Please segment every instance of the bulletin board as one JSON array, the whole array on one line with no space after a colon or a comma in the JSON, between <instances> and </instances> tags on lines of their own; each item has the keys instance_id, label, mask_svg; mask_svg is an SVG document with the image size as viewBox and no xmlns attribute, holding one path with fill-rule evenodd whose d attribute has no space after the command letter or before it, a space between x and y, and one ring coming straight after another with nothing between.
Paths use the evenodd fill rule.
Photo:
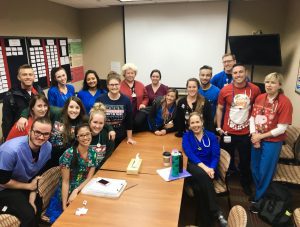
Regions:
<instances>
[{"instance_id":1,"label":"bulletin board","mask_svg":"<svg viewBox=\"0 0 300 227\"><path fill-rule=\"evenodd\" d=\"M2 100L6 92L12 87L13 87L19 83L17 76L19 65L28 64L32 66L35 76L34 82L44 88L50 87L51 73L52 68L61 66L66 70L68 81L72 81L69 58L68 43L67 38L43 37L0 37L0 101Z\"/></svg>"}]
</instances>

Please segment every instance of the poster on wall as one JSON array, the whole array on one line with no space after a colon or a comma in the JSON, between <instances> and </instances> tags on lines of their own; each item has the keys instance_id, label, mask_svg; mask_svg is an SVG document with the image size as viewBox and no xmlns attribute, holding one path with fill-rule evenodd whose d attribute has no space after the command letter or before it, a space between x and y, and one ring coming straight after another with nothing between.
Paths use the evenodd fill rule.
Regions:
<instances>
[{"instance_id":1,"label":"poster on wall","mask_svg":"<svg viewBox=\"0 0 300 227\"><path fill-rule=\"evenodd\" d=\"M83 53L82 47L82 43L81 39L68 39L69 49L70 62L71 68L72 78L73 78L72 82L74 82L79 81L84 79L83 57L82 55Z\"/></svg>"},{"instance_id":2,"label":"poster on wall","mask_svg":"<svg viewBox=\"0 0 300 227\"><path fill-rule=\"evenodd\" d=\"M297 73L297 77L295 91L296 93L300 94L300 62L299 60L298 72Z\"/></svg>"}]
</instances>

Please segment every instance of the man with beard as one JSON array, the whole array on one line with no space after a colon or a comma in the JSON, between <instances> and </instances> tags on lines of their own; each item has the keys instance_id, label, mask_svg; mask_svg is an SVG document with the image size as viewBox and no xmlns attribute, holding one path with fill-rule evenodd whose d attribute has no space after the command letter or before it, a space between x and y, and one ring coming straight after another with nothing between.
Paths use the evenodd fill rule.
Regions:
<instances>
[{"instance_id":1,"label":"man with beard","mask_svg":"<svg viewBox=\"0 0 300 227\"><path fill-rule=\"evenodd\" d=\"M42 118L38 118L34 121L30 130L28 136L17 137L8 141L1 145L0 150L0 213L11 214L17 217L21 223L21 227L33 227L38 226L41 212L42 210L42 201L37 192L37 184L40 177L38 176L48 160L50 159L52 146L48 140L50 136L52 127L49 119L44 117Z\"/></svg>"},{"instance_id":2,"label":"man with beard","mask_svg":"<svg viewBox=\"0 0 300 227\"><path fill-rule=\"evenodd\" d=\"M215 119L216 108L217 106L217 102L220 90L219 88L212 84L211 85L212 71L212 67L205 65L200 68L199 77L201 87L199 88L198 92L202 95L208 100L211 105L212 115L213 119Z\"/></svg>"}]
</instances>

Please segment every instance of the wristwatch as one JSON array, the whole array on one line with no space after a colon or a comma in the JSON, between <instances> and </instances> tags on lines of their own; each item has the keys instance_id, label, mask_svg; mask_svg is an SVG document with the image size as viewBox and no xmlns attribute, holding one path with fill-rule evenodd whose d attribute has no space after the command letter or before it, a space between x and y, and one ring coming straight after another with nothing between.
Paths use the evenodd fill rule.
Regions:
<instances>
[{"instance_id":1,"label":"wristwatch","mask_svg":"<svg viewBox=\"0 0 300 227\"><path fill-rule=\"evenodd\" d=\"M219 128L216 128L216 131L218 132L223 129Z\"/></svg>"}]
</instances>

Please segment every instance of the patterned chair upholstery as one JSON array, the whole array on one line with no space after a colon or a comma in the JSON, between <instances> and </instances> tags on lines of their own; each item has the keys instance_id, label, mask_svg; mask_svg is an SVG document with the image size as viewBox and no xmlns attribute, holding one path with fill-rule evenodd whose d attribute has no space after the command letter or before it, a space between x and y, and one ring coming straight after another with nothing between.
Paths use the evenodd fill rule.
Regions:
<instances>
[{"instance_id":1,"label":"patterned chair upholstery","mask_svg":"<svg viewBox=\"0 0 300 227\"><path fill-rule=\"evenodd\" d=\"M43 202L43 211L41 217L42 221L49 222L49 219L44 214L47 207L49 203L49 201L55 190L58 184L60 177L60 167L53 167L45 172L41 175L41 179L38 182L38 190ZM0 217L0 226L3 227L15 227L20 226L20 222L15 216L7 214L1 214Z\"/></svg>"},{"instance_id":2,"label":"patterned chair upholstery","mask_svg":"<svg viewBox=\"0 0 300 227\"><path fill-rule=\"evenodd\" d=\"M228 219L228 227L246 227L247 225L247 214L245 210L242 206L238 205L235 206L231 208Z\"/></svg>"},{"instance_id":3,"label":"patterned chair upholstery","mask_svg":"<svg viewBox=\"0 0 300 227\"><path fill-rule=\"evenodd\" d=\"M20 226L20 222L17 217L14 216L9 214L1 214L0 217L0 226L3 227L18 227Z\"/></svg>"},{"instance_id":4,"label":"patterned chair upholstery","mask_svg":"<svg viewBox=\"0 0 300 227\"><path fill-rule=\"evenodd\" d=\"M50 169L43 173L41 177L42 177L38 182L38 189L39 193L42 198L43 204L43 211L41 215L41 220L49 223L49 219L46 215L45 217L45 211L49 204L50 199L54 193L56 188L57 188L61 174L59 165Z\"/></svg>"},{"instance_id":5,"label":"patterned chair upholstery","mask_svg":"<svg viewBox=\"0 0 300 227\"><path fill-rule=\"evenodd\" d=\"M296 208L298 209L295 209L293 214L295 225L296 227L300 227L300 208Z\"/></svg>"},{"instance_id":6,"label":"patterned chair upholstery","mask_svg":"<svg viewBox=\"0 0 300 227\"><path fill-rule=\"evenodd\" d=\"M295 184L299 185L300 183L300 166L293 165L279 164L278 162L277 167L274 177L273 176L273 181L285 182L286 183Z\"/></svg>"},{"instance_id":7,"label":"patterned chair upholstery","mask_svg":"<svg viewBox=\"0 0 300 227\"><path fill-rule=\"evenodd\" d=\"M287 128L286 132L287 138L286 136L285 143L282 147L282 149L280 155L280 159L290 160L294 160L295 156L294 150L296 141L299 137L300 133L300 129L291 125Z\"/></svg>"},{"instance_id":8,"label":"patterned chair upholstery","mask_svg":"<svg viewBox=\"0 0 300 227\"><path fill-rule=\"evenodd\" d=\"M223 149L221 149L220 152L220 160L218 165L219 177L218 179L213 181L215 190L217 194L221 194L219 195L225 194L227 195L228 205L230 209L231 207L231 203L229 189L227 179L227 172L229 167L230 161L230 156L228 152Z\"/></svg>"}]
</instances>

